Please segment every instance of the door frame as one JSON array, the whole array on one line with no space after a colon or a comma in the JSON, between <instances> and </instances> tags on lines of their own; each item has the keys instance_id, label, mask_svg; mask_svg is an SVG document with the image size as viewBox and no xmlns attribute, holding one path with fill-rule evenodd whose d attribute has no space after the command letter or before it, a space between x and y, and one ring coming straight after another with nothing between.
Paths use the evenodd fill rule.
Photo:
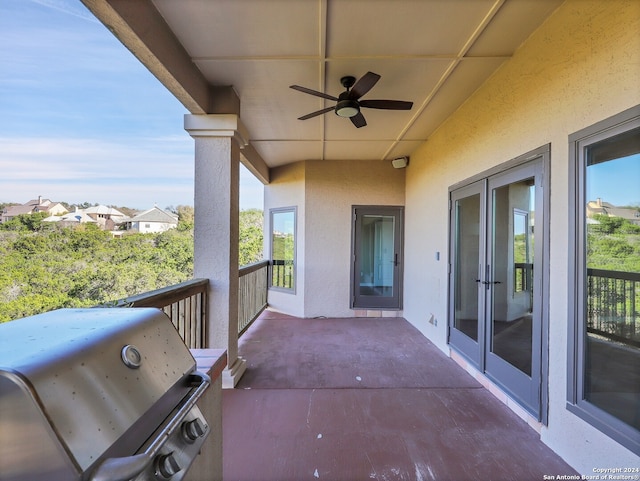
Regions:
<instances>
[{"instance_id":1,"label":"door frame","mask_svg":"<svg viewBox=\"0 0 640 481\"><path fill-rule=\"evenodd\" d=\"M448 270L449 274L448 291L448 308L447 341L449 347L464 357L478 370L518 403L522 408L536 417L541 422L546 425L548 421L548 382L549 360L548 346L549 326L549 264L550 184L550 143L540 147L455 184L449 187L449 210L448 243L449 249ZM452 335L454 318L452 314L455 308L454 283L455 252L454 247L454 216L452 212L454 203L455 193L459 192L475 183L480 185L485 198L481 198L481 221L487 229L487 200L489 179L493 176L497 177L507 173L511 168L523 166L533 160L541 162L541 171L538 179L542 199L536 199L536 209L540 206L544 225L536 225L536 242L541 242L541 252L539 256L540 270L540 285L536 286L541 293L540 310L540 351L539 388L537 393L539 401L537 410L524 405L510 389L486 371L487 324L479 329L478 342L479 356L470 356L470 351L455 345L456 333ZM484 256L488 247L486 237L479 242ZM485 317L486 309L483 300L480 309ZM473 346L473 340L469 339L469 347Z\"/></svg>"},{"instance_id":2,"label":"door frame","mask_svg":"<svg viewBox=\"0 0 640 481\"><path fill-rule=\"evenodd\" d=\"M351 254L350 273L350 309L401 310L403 305L403 269L404 247L404 206L376 205L352 205L352 214ZM394 234L394 255L395 259L392 297L372 296L360 296L356 287L359 278L356 274L358 263L357 252L360 233L358 221L358 215L369 215L394 216L396 222Z\"/></svg>"}]
</instances>

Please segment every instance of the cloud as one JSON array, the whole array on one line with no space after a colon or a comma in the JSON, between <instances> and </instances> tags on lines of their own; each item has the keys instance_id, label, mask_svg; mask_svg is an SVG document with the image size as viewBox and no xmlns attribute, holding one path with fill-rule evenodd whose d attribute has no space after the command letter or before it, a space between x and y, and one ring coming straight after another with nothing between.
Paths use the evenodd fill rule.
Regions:
<instances>
[{"instance_id":1,"label":"cloud","mask_svg":"<svg viewBox=\"0 0 640 481\"><path fill-rule=\"evenodd\" d=\"M100 203L142 208L193 203L194 143L183 129L182 119L186 110L132 54L77 0L0 0L0 66L0 140L0 202L24 202L40 194L58 201ZM262 185L247 171L241 174L241 208L262 207Z\"/></svg>"},{"instance_id":2,"label":"cloud","mask_svg":"<svg viewBox=\"0 0 640 481\"><path fill-rule=\"evenodd\" d=\"M153 146L140 142L118 142L99 139L69 138L0 138L0 171L2 175L0 183L0 202L20 202L35 195L57 196L59 201L76 202L84 201L136 206L143 203L174 204L191 204L193 200L193 154L188 151L189 146L170 138L163 141L154 138Z\"/></svg>"},{"instance_id":3,"label":"cloud","mask_svg":"<svg viewBox=\"0 0 640 481\"><path fill-rule=\"evenodd\" d=\"M0 202L23 202L40 194L53 200L73 203L86 202L142 208L148 208L154 204L164 207L171 205L193 205L194 173L193 140L177 135L163 137L114 141L107 141L103 139L33 137L12 138L0 136ZM262 208L263 198L263 185L243 167L240 176L241 209Z\"/></svg>"},{"instance_id":4,"label":"cloud","mask_svg":"<svg viewBox=\"0 0 640 481\"><path fill-rule=\"evenodd\" d=\"M30 0L34 3L78 18L94 23L100 23L95 16L92 15L83 5L76 1L72 2L61 0Z\"/></svg>"}]
</instances>

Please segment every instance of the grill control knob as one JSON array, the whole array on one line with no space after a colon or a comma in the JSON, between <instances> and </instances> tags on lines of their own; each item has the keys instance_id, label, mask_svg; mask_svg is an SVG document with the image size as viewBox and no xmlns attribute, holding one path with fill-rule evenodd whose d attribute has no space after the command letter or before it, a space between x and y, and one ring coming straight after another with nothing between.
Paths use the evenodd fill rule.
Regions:
<instances>
[{"instance_id":1,"label":"grill control knob","mask_svg":"<svg viewBox=\"0 0 640 481\"><path fill-rule=\"evenodd\" d=\"M174 475L182 469L173 455L173 453L169 453L169 454L157 456L155 462L155 471L156 479L161 480L168 480Z\"/></svg>"},{"instance_id":2,"label":"grill control knob","mask_svg":"<svg viewBox=\"0 0 640 481\"><path fill-rule=\"evenodd\" d=\"M205 427L199 418L197 418L191 421L186 421L182 424L181 429L184 440L188 442L188 443L192 443L200 437L202 437L205 433Z\"/></svg>"}]
</instances>

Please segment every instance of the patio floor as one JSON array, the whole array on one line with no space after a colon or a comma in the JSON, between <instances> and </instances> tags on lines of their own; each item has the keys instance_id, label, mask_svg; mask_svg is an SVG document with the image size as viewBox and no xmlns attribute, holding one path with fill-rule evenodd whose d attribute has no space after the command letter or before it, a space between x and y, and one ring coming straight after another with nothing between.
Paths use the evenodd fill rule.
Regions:
<instances>
[{"instance_id":1,"label":"patio floor","mask_svg":"<svg viewBox=\"0 0 640 481\"><path fill-rule=\"evenodd\" d=\"M225 481L302 481L306 480L361 481L371 480L388 481L542 480L544 475L578 474L540 441L538 434L454 362L446 356L403 318L301 319L266 311L240 339L239 354L247 359L248 369L236 388L223 391L223 465Z\"/></svg>"}]
</instances>

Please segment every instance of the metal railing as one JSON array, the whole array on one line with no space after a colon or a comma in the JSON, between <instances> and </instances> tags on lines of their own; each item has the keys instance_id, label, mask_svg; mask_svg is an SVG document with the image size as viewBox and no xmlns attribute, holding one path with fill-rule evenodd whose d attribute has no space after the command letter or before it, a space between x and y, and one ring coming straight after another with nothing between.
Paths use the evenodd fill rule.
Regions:
<instances>
[{"instance_id":1,"label":"metal railing","mask_svg":"<svg viewBox=\"0 0 640 481\"><path fill-rule=\"evenodd\" d=\"M640 273L613 271L598 269L587 269L587 331L633 346L640 347Z\"/></svg>"},{"instance_id":2,"label":"metal railing","mask_svg":"<svg viewBox=\"0 0 640 481\"><path fill-rule=\"evenodd\" d=\"M207 330L207 292L209 283L208 279L194 279L179 284L137 295L118 301L115 307L153 307L161 309L169 317L187 346L191 348L206 348Z\"/></svg>"},{"instance_id":3,"label":"metal railing","mask_svg":"<svg viewBox=\"0 0 640 481\"><path fill-rule=\"evenodd\" d=\"M239 337L252 324L263 311L267 305L268 271L269 262L265 260L241 267L239 271L238 323L238 331Z\"/></svg>"},{"instance_id":4,"label":"metal railing","mask_svg":"<svg viewBox=\"0 0 640 481\"><path fill-rule=\"evenodd\" d=\"M293 287L293 260L275 259L271 261L271 286L276 287L290 289Z\"/></svg>"}]
</instances>

